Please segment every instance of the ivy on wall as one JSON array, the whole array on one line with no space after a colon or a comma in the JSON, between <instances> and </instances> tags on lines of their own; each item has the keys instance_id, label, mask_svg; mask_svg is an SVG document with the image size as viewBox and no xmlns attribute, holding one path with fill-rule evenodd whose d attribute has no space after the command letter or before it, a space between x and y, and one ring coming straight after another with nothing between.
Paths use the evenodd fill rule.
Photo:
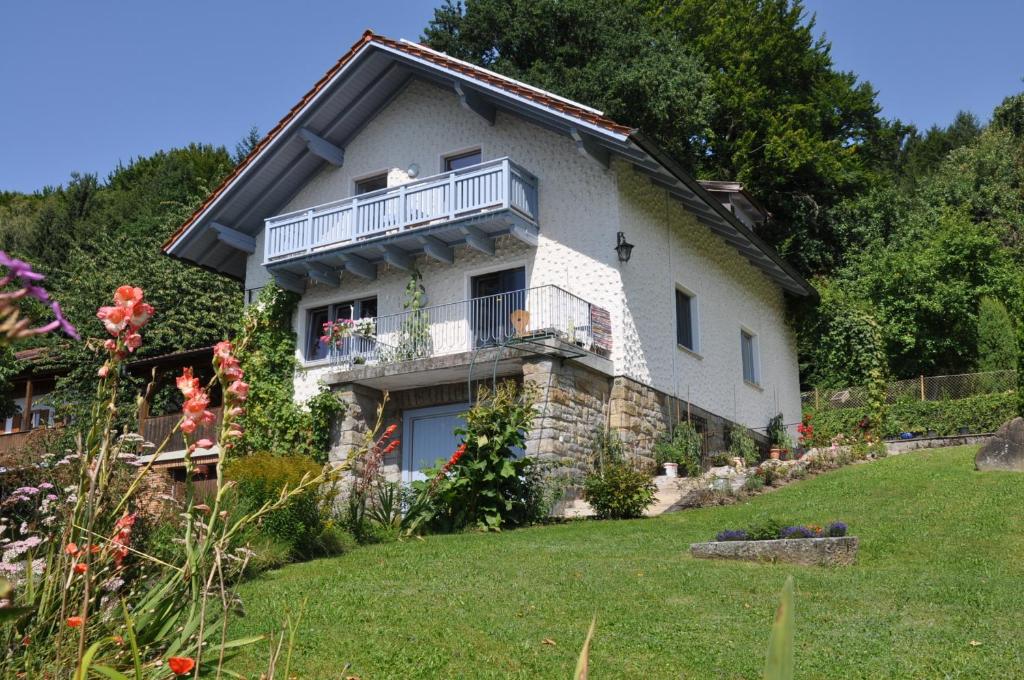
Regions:
<instances>
[{"instance_id":1,"label":"ivy on wall","mask_svg":"<svg viewBox=\"0 0 1024 680\"><path fill-rule=\"evenodd\" d=\"M244 434L239 448L242 453L264 452L281 455L290 454L306 455L319 462L327 461L332 420L344 411L344 405L336 395L323 385L318 393L303 404L295 404L293 382L296 370L296 338L291 323L300 296L270 284L262 290L256 302L245 310L243 322L243 339L239 347L239 355L251 387L243 420Z\"/></svg>"}]
</instances>

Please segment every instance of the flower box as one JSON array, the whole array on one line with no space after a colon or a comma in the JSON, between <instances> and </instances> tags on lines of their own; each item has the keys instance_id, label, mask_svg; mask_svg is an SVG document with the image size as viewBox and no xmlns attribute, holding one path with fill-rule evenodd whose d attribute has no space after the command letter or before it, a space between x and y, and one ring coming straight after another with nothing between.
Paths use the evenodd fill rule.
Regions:
<instances>
[{"instance_id":1,"label":"flower box","mask_svg":"<svg viewBox=\"0 0 1024 680\"><path fill-rule=\"evenodd\" d=\"M802 538L743 541L730 540L695 543L691 545L691 553L696 559L725 559L775 563L780 562L811 566L843 566L855 563L859 544L858 538L854 536Z\"/></svg>"}]
</instances>

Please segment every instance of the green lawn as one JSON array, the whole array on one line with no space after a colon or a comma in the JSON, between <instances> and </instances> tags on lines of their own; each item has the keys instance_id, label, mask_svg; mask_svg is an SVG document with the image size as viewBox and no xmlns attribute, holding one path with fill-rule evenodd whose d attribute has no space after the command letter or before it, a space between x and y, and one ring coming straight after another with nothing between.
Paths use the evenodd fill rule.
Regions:
<instances>
[{"instance_id":1,"label":"green lawn","mask_svg":"<svg viewBox=\"0 0 1024 680\"><path fill-rule=\"evenodd\" d=\"M591 678L759 678L774 607L787 573L796 579L796 660L798 678L981 678L1024 677L1024 475L973 472L971 447L914 453L831 472L736 505L676 513L656 519L622 522L582 522L489 535L455 535L361 549L343 557L292 566L243 585L241 590L248 616L235 622L233 634L264 633L309 598L292 665L298 677L340 678L345 663L362 678L569 678L592 613L597 612ZM792 522L846 521L862 542L858 566L829 569L692 560L688 543L711 538L717 531L769 516ZM266 651L263 647L240 659L243 673L259 671Z\"/></svg>"}]
</instances>

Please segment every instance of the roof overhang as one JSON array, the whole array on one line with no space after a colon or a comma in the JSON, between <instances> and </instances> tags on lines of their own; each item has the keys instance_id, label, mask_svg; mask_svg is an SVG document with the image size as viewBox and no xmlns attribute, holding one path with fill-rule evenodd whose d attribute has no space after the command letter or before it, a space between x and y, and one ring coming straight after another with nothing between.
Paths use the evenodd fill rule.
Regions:
<instances>
[{"instance_id":1,"label":"roof overhang","mask_svg":"<svg viewBox=\"0 0 1024 680\"><path fill-rule=\"evenodd\" d=\"M785 290L794 295L814 295L813 287L696 182L672 159L638 131L606 118L601 112L411 42L391 40L367 31L250 153L163 247L167 254L239 279L244 279L245 263L266 216L276 214L325 163L343 164L346 144L415 77L454 92L464 107L493 122L496 111L512 114L574 140L578 152L607 167L614 157L628 162L675 198L702 223L725 240Z\"/></svg>"}]
</instances>

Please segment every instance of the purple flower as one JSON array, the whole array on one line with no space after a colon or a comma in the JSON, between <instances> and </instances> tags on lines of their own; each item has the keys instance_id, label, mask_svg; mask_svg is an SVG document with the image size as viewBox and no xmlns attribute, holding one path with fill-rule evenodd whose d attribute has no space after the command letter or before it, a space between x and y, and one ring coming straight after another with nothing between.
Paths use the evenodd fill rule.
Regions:
<instances>
[{"instance_id":1,"label":"purple flower","mask_svg":"<svg viewBox=\"0 0 1024 680\"><path fill-rule=\"evenodd\" d=\"M848 527L846 523L839 521L835 521L829 525L826 531L827 535L831 537L841 537L847 535Z\"/></svg>"},{"instance_id":2,"label":"purple flower","mask_svg":"<svg viewBox=\"0 0 1024 680\"><path fill-rule=\"evenodd\" d=\"M746 530L725 530L718 533L716 537L717 541L741 541L749 539Z\"/></svg>"},{"instance_id":3,"label":"purple flower","mask_svg":"<svg viewBox=\"0 0 1024 680\"><path fill-rule=\"evenodd\" d=\"M9 256L4 251L0 250L0 266L6 267L9 271L11 276L14 276L27 283L33 281L40 281L44 279L44 275L34 271L29 263L23 261Z\"/></svg>"},{"instance_id":4,"label":"purple flower","mask_svg":"<svg viewBox=\"0 0 1024 680\"><path fill-rule=\"evenodd\" d=\"M792 539L811 538L815 537L815 532L806 526L799 525L797 526L790 526L783 528L780 532L780 538L787 539Z\"/></svg>"}]
</instances>

